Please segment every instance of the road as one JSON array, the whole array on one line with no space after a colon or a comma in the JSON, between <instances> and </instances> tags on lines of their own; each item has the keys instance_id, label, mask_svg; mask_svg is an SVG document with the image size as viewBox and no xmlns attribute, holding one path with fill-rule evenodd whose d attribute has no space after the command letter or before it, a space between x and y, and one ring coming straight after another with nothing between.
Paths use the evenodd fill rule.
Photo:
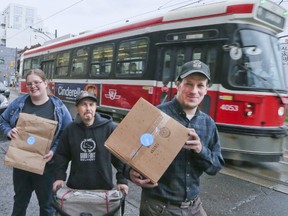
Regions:
<instances>
[{"instance_id":1,"label":"road","mask_svg":"<svg viewBox=\"0 0 288 216\"><path fill-rule=\"evenodd\" d=\"M209 216L241 216L245 215L254 216L286 216L288 211L288 190L285 186L288 182L288 176L280 174L287 173L288 169L285 163L269 163L251 164L238 164L239 169L235 169L229 165L215 176L209 176L205 174L201 177L201 198L204 206ZM7 150L9 142L2 139L0 143L0 215L6 216L11 214L11 210L13 202L12 168L3 165L4 154ZM137 216L140 202L140 188L131 183L129 185L129 194L126 199L125 216ZM38 208L37 201L34 193L27 211L27 216L38 216ZM273 184L266 183L271 175L279 176L278 181L274 181ZM284 166L283 171L279 168ZM257 176L252 174L258 173ZM244 168L245 172L241 172ZM262 174L260 175L260 170Z\"/></svg>"},{"instance_id":2,"label":"road","mask_svg":"<svg viewBox=\"0 0 288 216\"><path fill-rule=\"evenodd\" d=\"M202 175L201 184L202 191L200 195L204 206L209 216L241 216L245 215L254 216L286 216L288 211L288 195L272 188L272 189L257 183L252 183L246 180L242 180L228 174L223 174L223 171L215 176ZM5 166L1 161L0 166L0 192L0 215L6 216L11 214L11 210L13 202L12 168ZM137 216L140 200L140 188L131 183L129 183L130 189L129 194L126 199L125 216ZM27 216L38 216L38 208L37 201L34 193L27 211ZM4 156L8 146L8 141L1 141L0 154L0 160L3 161Z\"/></svg>"}]
</instances>

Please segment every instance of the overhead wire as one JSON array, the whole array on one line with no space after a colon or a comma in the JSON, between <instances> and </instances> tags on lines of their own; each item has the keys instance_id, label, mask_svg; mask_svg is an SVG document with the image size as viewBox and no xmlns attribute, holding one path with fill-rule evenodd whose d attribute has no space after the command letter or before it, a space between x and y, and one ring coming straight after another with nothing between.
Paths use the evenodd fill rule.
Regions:
<instances>
[{"instance_id":1,"label":"overhead wire","mask_svg":"<svg viewBox=\"0 0 288 216\"><path fill-rule=\"evenodd\" d=\"M176 9L183 7L193 4L202 2L204 0L192 0L180 1L180 2L169 5L171 3L176 1L174 0L169 0L161 6L159 7L155 10L148 11L140 14L119 20L99 26L93 28L91 29L96 29L105 27L116 24L116 23L123 22L123 21L128 22L132 19L146 15L157 11L166 9L171 8ZM35 23L32 25L27 27L13 35L6 39L10 39L24 32L32 27L53 17L59 14L84 1L86 0L80 0L76 2L54 13L44 19L40 20L40 21ZM180 6L177 8L176 7L176 6Z\"/></svg>"},{"instance_id":2,"label":"overhead wire","mask_svg":"<svg viewBox=\"0 0 288 216\"><path fill-rule=\"evenodd\" d=\"M191 2L191 0L187 0L189 1L183 1L179 3L171 5L170 7L173 7L181 4L180 8L185 7L189 5L198 4L205 1L206 0L195 0ZM188 2L187 3L187 4L184 3ZM175 9L177 9L176 7Z\"/></svg>"},{"instance_id":3,"label":"overhead wire","mask_svg":"<svg viewBox=\"0 0 288 216\"><path fill-rule=\"evenodd\" d=\"M169 0L156 9L139 14L129 17L123 18L123 19L108 23L100 26L96 26L91 29L98 29L110 26L124 21L124 22L128 22L132 19L140 17L145 15L150 14L154 12L170 8L177 9L187 6L193 4L202 2L204 0L191 0L181 1L172 5L167 5L170 3L176 1L174 0ZM182 5L185 3L187 3L188 4ZM180 6L177 8L176 7L176 6ZM187 2L191 2L189 3Z\"/></svg>"},{"instance_id":4,"label":"overhead wire","mask_svg":"<svg viewBox=\"0 0 288 216\"><path fill-rule=\"evenodd\" d=\"M204 0L191 0L181 1L177 3L171 5L167 5L170 4L168 3L175 2L175 0L169 0L161 6L155 10L148 11L137 15L126 18L109 23L101 26L94 27L93 29L101 28L116 24L117 23L125 21L125 22L129 22L129 20L146 15L152 13L156 11L162 10L170 8L174 8L177 6L182 5L188 2L190 2L189 4L185 5L185 6L203 1ZM54 13L44 19L40 20L40 21L35 23L32 25L27 27L13 35L6 39L10 39L24 32L32 27L53 17L63 12L80 3L86 0L80 0L76 2Z\"/></svg>"},{"instance_id":5,"label":"overhead wire","mask_svg":"<svg viewBox=\"0 0 288 216\"><path fill-rule=\"evenodd\" d=\"M288 0L282 0L277 4L280 5L285 2L288 2Z\"/></svg>"},{"instance_id":6,"label":"overhead wire","mask_svg":"<svg viewBox=\"0 0 288 216\"><path fill-rule=\"evenodd\" d=\"M80 0L64 8L59 11L58 11L53 14L52 14L44 19L41 20L37 22L32 25L31 26L32 27L40 23L45 21L46 20L50 19L50 18L55 16L69 9L77 4L78 4L83 1L86 1L84 0ZM25 28L21 31L16 33L17 34L12 35L8 38L6 39L10 39L20 34L28 29L30 29L30 26L27 27Z\"/></svg>"},{"instance_id":7,"label":"overhead wire","mask_svg":"<svg viewBox=\"0 0 288 216\"><path fill-rule=\"evenodd\" d=\"M188 6L189 5L195 4L203 2L203 4L205 0L191 0L181 1L176 3L170 4L173 2L175 2L175 0L168 0L167 2L163 4L155 10L148 11L140 14L112 22L99 26L93 28L91 29L96 29L105 27L116 24L116 23L123 22L123 21L128 22L132 19L146 15L157 11L166 9L170 8L177 9ZM63 12L80 3L86 0L80 0L76 2L52 14L44 19L40 20L40 21L33 24L32 26L34 26L51 18ZM30 29L30 26L27 27L21 31L16 33L17 34L12 35L8 38L6 39L10 39L20 34L28 29ZM278 4L280 5L285 0L280 0L282 1Z\"/></svg>"}]
</instances>

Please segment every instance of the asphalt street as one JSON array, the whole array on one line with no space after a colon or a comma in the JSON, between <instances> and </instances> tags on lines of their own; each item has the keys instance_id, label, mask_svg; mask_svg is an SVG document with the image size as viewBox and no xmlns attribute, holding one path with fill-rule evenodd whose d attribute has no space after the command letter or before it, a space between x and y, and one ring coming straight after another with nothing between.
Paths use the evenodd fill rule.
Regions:
<instances>
[{"instance_id":1,"label":"asphalt street","mask_svg":"<svg viewBox=\"0 0 288 216\"><path fill-rule=\"evenodd\" d=\"M256 184L245 181L226 175L220 173L215 176L202 175L201 184L201 192L200 196L204 206L209 216L242 216L246 215L251 216L286 216L288 211L288 195ZM12 168L4 165L3 162L4 156L7 150L9 142L5 141L0 141L0 148L0 215L6 216L11 215L11 211L13 204ZM130 182L129 194L126 198L125 216L137 216L140 200L140 188L131 183ZM37 216L39 210L35 193L33 195L27 211L27 216Z\"/></svg>"}]
</instances>

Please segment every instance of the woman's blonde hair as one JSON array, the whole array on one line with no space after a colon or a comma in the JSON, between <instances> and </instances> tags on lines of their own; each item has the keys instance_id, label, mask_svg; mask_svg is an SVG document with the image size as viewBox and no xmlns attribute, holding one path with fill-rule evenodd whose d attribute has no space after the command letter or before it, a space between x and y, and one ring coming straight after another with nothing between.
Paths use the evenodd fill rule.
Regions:
<instances>
[{"instance_id":1,"label":"woman's blonde hair","mask_svg":"<svg viewBox=\"0 0 288 216\"><path fill-rule=\"evenodd\" d=\"M32 74L34 74L40 77L42 79L40 80L46 81L47 79L46 75L45 75L44 71L43 71L40 69L31 69L31 71L30 69L26 75L25 74L25 78L27 81L27 77Z\"/></svg>"}]
</instances>

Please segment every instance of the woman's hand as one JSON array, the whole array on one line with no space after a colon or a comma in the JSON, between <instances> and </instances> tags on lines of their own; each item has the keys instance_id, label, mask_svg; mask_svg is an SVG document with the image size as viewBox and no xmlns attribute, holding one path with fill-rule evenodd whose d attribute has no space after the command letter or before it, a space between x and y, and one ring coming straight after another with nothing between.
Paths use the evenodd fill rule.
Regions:
<instances>
[{"instance_id":1,"label":"woman's hand","mask_svg":"<svg viewBox=\"0 0 288 216\"><path fill-rule=\"evenodd\" d=\"M18 133L18 129L15 127L13 128L8 132L7 136L11 139L16 138Z\"/></svg>"}]
</instances>

